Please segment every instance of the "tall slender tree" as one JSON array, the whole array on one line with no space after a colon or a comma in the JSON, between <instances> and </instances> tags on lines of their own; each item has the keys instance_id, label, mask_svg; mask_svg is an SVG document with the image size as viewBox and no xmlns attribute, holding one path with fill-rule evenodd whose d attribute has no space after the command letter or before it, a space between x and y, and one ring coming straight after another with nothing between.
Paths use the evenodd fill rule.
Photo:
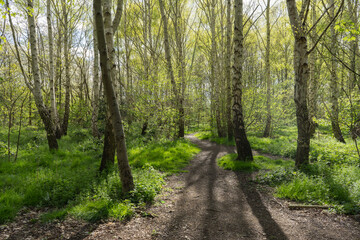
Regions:
<instances>
[{"instance_id":1,"label":"tall slender tree","mask_svg":"<svg viewBox=\"0 0 360 240\"><path fill-rule=\"evenodd\" d=\"M339 14L344 2L342 2L337 13L333 17L310 49L308 49L308 38L307 21L309 10L310 0L303 1L301 5L300 12L298 11L296 1L294 0L287 0L287 8L293 34L295 39L294 44L294 64L295 76L294 99L296 107L296 113L298 133L295 163L298 168L309 163L309 158L311 130L310 126L308 104L307 105L308 93L309 66L308 57L310 53L315 49L322 36L323 36Z\"/></svg>"},{"instance_id":2,"label":"tall slender tree","mask_svg":"<svg viewBox=\"0 0 360 240\"><path fill-rule=\"evenodd\" d=\"M30 36L29 37L31 53L31 65L33 81L33 89L31 89L34 96L35 103L46 130L48 143L50 149L58 149L58 144L56 139L55 128L51 116L50 112L44 103L42 94L40 74L38 59L37 45L36 34L34 10L33 1L31 0L27 0L27 13L29 32ZM14 40L16 43L15 35Z\"/></svg>"},{"instance_id":3,"label":"tall slender tree","mask_svg":"<svg viewBox=\"0 0 360 240\"><path fill-rule=\"evenodd\" d=\"M161 17L163 23L164 39L165 58L166 60L167 70L170 80L172 86L172 90L175 97L175 105L179 113L179 116L182 116L184 111L180 103L181 102L180 97L181 99L175 79L173 67L172 65L169 39L168 24L168 19L166 15L165 14L165 9L164 5L163 0L159 0L159 2ZM180 130L179 134L179 138L181 136L182 132L182 126L178 126ZM177 121L181 125L181 121Z\"/></svg>"},{"instance_id":4,"label":"tall slender tree","mask_svg":"<svg viewBox=\"0 0 360 240\"><path fill-rule=\"evenodd\" d=\"M309 162L310 138L310 126L307 102L307 82L309 77L308 54L308 49L307 32L304 24L306 21L306 10L310 1L304 1L302 4L300 13L298 12L295 0L287 0L288 13L295 40L294 47L294 62L295 78L294 99L296 106L296 112L298 132L296 159L295 159L297 168L298 167Z\"/></svg>"},{"instance_id":5,"label":"tall slender tree","mask_svg":"<svg viewBox=\"0 0 360 240\"><path fill-rule=\"evenodd\" d=\"M331 62L330 90L331 96L330 95L331 109L330 117L332 129L335 138L339 141L345 143L341 130L339 123L339 105L338 100L340 95L339 92L337 72L338 67L337 60L335 54L337 54L338 45L337 40L337 35L335 29L335 21L330 27L330 35L331 45L330 47L332 51ZM334 0L330 0L330 5L332 6L330 9L330 19L334 18L335 12L335 4Z\"/></svg>"},{"instance_id":6,"label":"tall slender tree","mask_svg":"<svg viewBox=\"0 0 360 240\"><path fill-rule=\"evenodd\" d=\"M232 7L231 6L231 0L227 0L227 15L226 19L227 21L226 26L227 24L226 39L226 72L225 72L227 92L226 99L226 107L227 129L227 136L229 140L233 140L233 126L232 122L231 105L232 100L231 87L231 60L232 40L231 36L232 32L231 11Z\"/></svg>"},{"instance_id":7,"label":"tall slender tree","mask_svg":"<svg viewBox=\"0 0 360 240\"><path fill-rule=\"evenodd\" d=\"M178 135L179 138L183 138L185 134L185 116L184 103L184 99L186 84L185 80L186 76L185 67L185 59L183 38L183 34L185 24L182 23L182 16L181 1L175 0L175 14L173 22L174 26L175 35L177 51L178 76L180 79L180 86L178 90L179 94L179 111L178 124L179 128Z\"/></svg>"},{"instance_id":8,"label":"tall slender tree","mask_svg":"<svg viewBox=\"0 0 360 240\"><path fill-rule=\"evenodd\" d=\"M115 59L114 39L114 34L117 30L121 19L122 11L122 7L123 1L119 0L115 17L113 22L112 18L112 14L111 10L112 6L112 0L102 0L103 8L105 37L109 59L110 68L111 74L113 80L114 88L116 90L116 84L114 84L117 79ZM114 164L116 147L115 142L115 137L113 131L113 127L111 121L111 114L110 109L107 109L107 116L105 129L104 144L102 159L100 167L100 171L101 171Z\"/></svg>"},{"instance_id":9,"label":"tall slender tree","mask_svg":"<svg viewBox=\"0 0 360 240\"><path fill-rule=\"evenodd\" d=\"M266 44L265 65L265 74L267 90L266 91L266 105L267 115L266 124L263 136L265 137L269 137L270 136L271 124L272 115L271 114L271 84L272 84L270 68L270 42L271 38L270 19L270 0L267 0L266 17Z\"/></svg>"},{"instance_id":10,"label":"tall slender tree","mask_svg":"<svg viewBox=\"0 0 360 240\"><path fill-rule=\"evenodd\" d=\"M119 172L122 184L123 191L126 193L134 189L134 184L133 179L131 171L128 160L125 138L121 116L117 100L112 81L112 77L110 64L105 36L105 32L104 25L101 0L93 0L93 6L95 13L95 17L96 29L98 41L98 45L100 56L100 63L103 83L105 90L107 102L107 105L111 113L111 118L115 136L117 154L118 158L118 162Z\"/></svg>"},{"instance_id":11,"label":"tall slender tree","mask_svg":"<svg viewBox=\"0 0 360 240\"><path fill-rule=\"evenodd\" d=\"M309 87L309 95L308 99L309 103L309 112L310 130L310 134L312 137L315 133L316 129L316 124L315 120L317 113L317 108L318 86L318 72L319 70L317 66L317 51L314 51L309 54L309 68L310 72ZM314 45L317 38L317 30L316 23L317 19L316 8L317 0L313 0L311 6L311 21L313 26L314 26L311 32L310 33L312 36L310 40L312 45Z\"/></svg>"},{"instance_id":12,"label":"tall slender tree","mask_svg":"<svg viewBox=\"0 0 360 240\"><path fill-rule=\"evenodd\" d=\"M235 16L234 27L234 54L233 77L233 113L234 135L236 146L238 156L237 159L243 161L252 161L253 157L251 147L246 135L243 113L242 99L243 83L242 77L243 71L243 43L243 0L235 0L234 3Z\"/></svg>"},{"instance_id":13,"label":"tall slender tree","mask_svg":"<svg viewBox=\"0 0 360 240\"><path fill-rule=\"evenodd\" d=\"M98 124L99 103L100 91L99 92L100 87L99 68L99 59L98 46L96 34L95 15L95 11L94 13L94 19L93 44L94 57L93 68L93 85L92 92L93 90L92 99L92 133L93 137L100 138L100 134L99 132L97 122Z\"/></svg>"},{"instance_id":14,"label":"tall slender tree","mask_svg":"<svg viewBox=\"0 0 360 240\"><path fill-rule=\"evenodd\" d=\"M60 123L58 118L55 89L54 78L54 63L53 42L53 38L51 8L51 1L47 0L47 20L48 28L49 50L49 79L50 93L51 115L52 120L54 124L56 134L57 138L61 138L61 132Z\"/></svg>"},{"instance_id":15,"label":"tall slender tree","mask_svg":"<svg viewBox=\"0 0 360 240\"><path fill-rule=\"evenodd\" d=\"M66 0L62 0L61 5L62 6L64 37L63 39L64 43L64 53L65 75L65 102L63 120L61 130L62 128L62 133L63 135L67 135L70 113L70 105L71 89L70 68L70 55L69 48L70 43L69 14L69 7L67 4Z\"/></svg>"}]
</instances>

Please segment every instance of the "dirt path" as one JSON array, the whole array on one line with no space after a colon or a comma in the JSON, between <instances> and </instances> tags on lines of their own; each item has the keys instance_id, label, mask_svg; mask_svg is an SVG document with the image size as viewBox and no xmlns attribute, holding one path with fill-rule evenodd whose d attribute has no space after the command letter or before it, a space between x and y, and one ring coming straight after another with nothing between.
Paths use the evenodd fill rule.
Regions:
<instances>
[{"instance_id":1,"label":"dirt path","mask_svg":"<svg viewBox=\"0 0 360 240\"><path fill-rule=\"evenodd\" d=\"M249 182L253 175L222 170L216 164L216 159L227 153L234 152L234 148L222 146L206 141L200 141L190 134L188 138L199 146L202 150L192 161L186 169L189 172L170 176L166 187L156 203L147 210L147 214L133 218L128 223L110 222L94 225L83 223L78 223L69 224L70 219L59 225L47 226L48 231L67 233L55 236L47 233L48 239L126 239L130 240L143 239L175 240L188 239L194 240L207 239L231 240L240 239L270 239L274 240L291 239L297 240L320 239L328 239L360 240L360 223L348 217L332 214L319 210L291 211L285 207L286 203L275 199L265 191L258 190L255 184ZM46 233L38 233L36 237L29 237L26 239L43 239Z\"/></svg>"},{"instance_id":2,"label":"dirt path","mask_svg":"<svg viewBox=\"0 0 360 240\"><path fill-rule=\"evenodd\" d=\"M190 134L189 139L200 147L202 151L195 157L186 169L189 172L169 177L167 187L174 190L168 190L160 197L165 202L156 205L149 209L152 217L142 218L135 218L126 224L116 224L110 228L98 229L98 235L94 232L86 239L97 239L97 237L120 237L117 239L142 239L177 240L217 239L221 240L244 239L269 239L273 240L292 239L296 240L321 239L333 239L360 240L360 223L350 218L329 213L320 210L290 211L285 206L285 202L273 198L270 194L257 190L255 185L248 181L252 178L251 174L237 173L220 169L216 163L216 159L228 153L234 152L234 148L222 146L206 141L200 141ZM114 235L108 236L108 230L114 231Z\"/></svg>"}]
</instances>

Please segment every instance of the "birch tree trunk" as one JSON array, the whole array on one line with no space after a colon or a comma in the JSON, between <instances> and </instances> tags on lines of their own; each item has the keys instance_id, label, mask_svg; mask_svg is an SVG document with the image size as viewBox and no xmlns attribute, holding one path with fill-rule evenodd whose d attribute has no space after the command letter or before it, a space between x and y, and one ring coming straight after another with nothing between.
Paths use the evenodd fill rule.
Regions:
<instances>
[{"instance_id":1,"label":"birch tree trunk","mask_svg":"<svg viewBox=\"0 0 360 240\"><path fill-rule=\"evenodd\" d=\"M119 172L122 184L123 191L126 193L134 189L134 184L132 175L128 160L125 138L122 121L119 108L114 89L112 82L112 77L110 64L108 58L108 52L106 44L105 35L104 24L103 20L102 11L101 0L94 0L93 5L95 13L96 31L97 32L98 44L100 55L100 62L102 75L102 79L105 90L107 100L107 104L109 109L111 113L111 118L115 136L118 161Z\"/></svg>"},{"instance_id":2,"label":"birch tree trunk","mask_svg":"<svg viewBox=\"0 0 360 240\"><path fill-rule=\"evenodd\" d=\"M317 106L318 84L318 71L316 62L317 58L317 53L318 52L314 51L313 52L309 54L309 62L310 66L309 67L310 72L309 93L309 110L310 130L310 134L312 137L315 133L316 128L316 124L314 120L315 117L316 119ZM313 0L311 10L312 25L314 26L316 23L317 19L316 14L316 5L317 1ZM317 30L316 26L315 26L312 31L311 33L313 37L311 41L312 45L315 44L315 36L317 39Z\"/></svg>"},{"instance_id":3,"label":"birch tree trunk","mask_svg":"<svg viewBox=\"0 0 360 240\"><path fill-rule=\"evenodd\" d=\"M337 61L336 56L332 55L331 60L331 68L330 87L330 91L331 113L331 117L330 115L332 130L335 138L339 141L343 143L345 143L345 141L342 135L342 134L339 123L339 106L338 99L340 95L339 92L338 84L337 69ZM331 48L334 54L337 54L337 36L335 30L335 23L334 23L330 25L331 43ZM335 6L334 4L334 0L331 0L330 3L332 6L330 10L330 18L334 18L335 13L334 10Z\"/></svg>"},{"instance_id":4,"label":"birch tree trunk","mask_svg":"<svg viewBox=\"0 0 360 240\"><path fill-rule=\"evenodd\" d=\"M111 76L113 81L114 89L116 89L115 81L116 83L116 76L117 76L116 72L115 55L114 42L113 38L116 31L120 22L122 13L122 0L119 0L118 4L118 11L116 12L117 16L115 16L115 26L113 25L112 18L111 8L112 4L112 0L103 0L103 8L105 37L106 43L109 59L109 63L111 68L110 70ZM105 169L114 164L116 147L115 142L115 137L113 131L113 127L111 121L111 116L110 109L107 109L107 117L105 129L104 146L100 168L100 172Z\"/></svg>"},{"instance_id":5,"label":"birch tree trunk","mask_svg":"<svg viewBox=\"0 0 360 240\"><path fill-rule=\"evenodd\" d=\"M96 34L95 14L94 12L94 16L93 47L94 54L93 71L93 95L92 108L93 106L92 113L92 131L93 137L98 138L100 138L100 134L98 128L97 123L99 108L99 93L100 95L99 88L99 81L100 83L99 74L99 61L98 46Z\"/></svg>"},{"instance_id":6,"label":"birch tree trunk","mask_svg":"<svg viewBox=\"0 0 360 240\"><path fill-rule=\"evenodd\" d=\"M56 102L55 88L54 83L54 66L53 45L53 33L52 29L51 10L51 1L47 0L47 20L48 28L49 50L49 77L50 93L51 113L51 117L54 124L56 136L59 139L61 136L61 132L60 125L58 117Z\"/></svg>"},{"instance_id":7,"label":"birch tree trunk","mask_svg":"<svg viewBox=\"0 0 360 240\"><path fill-rule=\"evenodd\" d=\"M38 111L46 130L48 143L50 150L58 149L58 144L56 138L55 130L53 122L51 118L51 115L49 111L46 107L43 101L41 86L40 74L38 62L37 43L36 38L35 21L33 5L33 0L28 0L27 2L28 6L27 10L28 10L27 16L28 20L28 24L30 36L29 35L31 54L31 62L33 81L34 79L32 92L34 96L35 103L37 107Z\"/></svg>"},{"instance_id":8,"label":"birch tree trunk","mask_svg":"<svg viewBox=\"0 0 360 240\"><path fill-rule=\"evenodd\" d=\"M59 108L59 112L61 112L62 108L62 60L62 28L61 19L57 19L58 36L56 45L57 49L56 60L56 77L55 92L57 95L57 104ZM61 123L60 114L58 114L59 121L60 127L60 132L61 130Z\"/></svg>"},{"instance_id":9,"label":"birch tree trunk","mask_svg":"<svg viewBox=\"0 0 360 240\"><path fill-rule=\"evenodd\" d=\"M232 32L231 11L231 0L227 0L227 21L226 42L226 73L225 71L226 77L226 86L227 90L226 101L226 107L227 129L227 135L230 142L233 138L233 126L232 122L231 105L232 100L231 87L231 49L232 51L231 44L232 46L231 37Z\"/></svg>"},{"instance_id":10,"label":"birch tree trunk","mask_svg":"<svg viewBox=\"0 0 360 240\"><path fill-rule=\"evenodd\" d=\"M173 22L174 23L174 27L176 40L176 44L178 52L178 60L177 58L178 66L178 75L180 79L179 105L179 116L178 121L179 129L178 136L179 138L183 138L185 134L185 118L184 101L185 87L186 89L185 77L186 73L185 72L185 61L184 57L183 38L183 33L182 35L183 27L181 13L181 7L179 1L180 0L176 0L175 7L175 18Z\"/></svg>"},{"instance_id":11,"label":"birch tree trunk","mask_svg":"<svg viewBox=\"0 0 360 240\"><path fill-rule=\"evenodd\" d=\"M107 168L113 165L115 161L115 151L116 153L115 137L113 131L113 127L112 125L110 109L106 107L105 135L104 133L104 144L101 163L100 166L100 172ZM113 68L114 58L113 50L114 52L113 41L113 36L112 17L111 10L112 0L102 0L103 14L104 27L105 35L105 39L108 53L110 68L110 72L113 86L116 79L116 74ZM114 85L114 91L116 88Z\"/></svg>"},{"instance_id":12,"label":"birch tree trunk","mask_svg":"<svg viewBox=\"0 0 360 240\"><path fill-rule=\"evenodd\" d=\"M266 107L267 111L267 115L266 124L264 132L263 137L268 137L270 136L271 126L271 118L272 120L271 111L271 88L272 80L271 82L270 61L270 39L271 35L270 28L270 0L267 0L266 19L266 44L265 65L265 74L267 89Z\"/></svg>"},{"instance_id":13,"label":"birch tree trunk","mask_svg":"<svg viewBox=\"0 0 360 240\"><path fill-rule=\"evenodd\" d=\"M149 81L150 76L149 71L150 67L149 65L149 61L148 52L149 48L148 44L149 40L148 34L149 18L150 11L148 8L149 2L144 0L143 5L142 17L143 23L143 42L142 57L143 61L144 79L146 81L142 81L144 85L143 86L143 91L146 91L146 85ZM144 136L147 134L149 117L149 113L145 113L144 116L144 122L142 126L141 135Z\"/></svg>"},{"instance_id":14,"label":"birch tree trunk","mask_svg":"<svg viewBox=\"0 0 360 240\"><path fill-rule=\"evenodd\" d=\"M65 0L63 0L62 3L62 9L64 25L64 49L65 71L65 99L64 114L62 126L62 133L63 135L67 135L68 124L69 120L70 112L70 93L71 89L70 70L70 65L69 44L69 31L68 27L69 23L67 5Z\"/></svg>"},{"instance_id":15,"label":"birch tree trunk","mask_svg":"<svg viewBox=\"0 0 360 240\"><path fill-rule=\"evenodd\" d=\"M209 18L211 37L210 63L210 77L212 97L211 101L213 102L213 110L215 114L215 118L218 135L220 137L224 136L223 128L221 119L220 100L220 92L219 73L218 75L219 69L217 69L218 63L217 49L216 28L216 19L215 8L217 3L216 0L212 0L210 4L210 9Z\"/></svg>"},{"instance_id":16,"label":"birch tree trunk","mask_svg":"<svg viewBox=\"0 0 360 240\"><path fill-rule=\"evenodd\" d=\"M127 105L130 105L132 90L132 76L130 68L130 60L131 52L128 33L127 29L128 19L127 14L128 16L128 11L126 7L127 3L125 1L124 8L124 33L125 53L126 81L126 87L125 91L126 93L125 100ZM126 111L127 120L129 125L133 124L132 123L133 117L131 113L131 111Z\"/></svg>"},{"instance_id":17,"label":"birch tree trunk","mask_svg":"<svg viewBox=\"0 0 360 240\"><path fill-rule=\"evenodd\" d=\"M294 62L295 78L294 99L296 107L296 114L298 131L297 148L295 160L296 168L309 163L310 137L310 125L307 101L307 84L309 76L308 55L308 49L306 31L303 24L304 20L299 14L297 8L295 0L287 0L287 5L288 13L295 41L294 46ZM305 9L304 5L306 1L303 4L302 9Z\"/></svg>"},{"instance_id":18,"label":"birch tree trunk","mask_svg":"<svg viewBox=\"0 0 360 240\"><path fill-rule=\"evenodd\" d=\"M355 72L360 70L360 61L356 61L358 60L360 55L359 50L359 35L354 35L355 39L354 40L350 42L351 56L351 60L350 62L351 68L354 72L355 73L350 73L349 89L352 90L357 84L359 91L360 89L360 80L358 76L357 76ZM359 29L359 18L358 14L359 8L359 1L357 0L348 0L348 7L351 19L351 20L354 24L354 29Z\"/></svg>"},{"instance_id":19,"label":"birch tree trunk","mask_svg":"<svg viewBox=\"0 0 360 240\"><path fill-rule=\"evenodd\" d=\"M180 106L180 98L177 86L175 80L174 73L171 60L171 56L169 40L168 25L168 20L165 14L164 4L162 0L159 0L160 11L163 24L164 37L164 41L165 57L167 65L167 70L170 80L172 86L172 90L175 97L175 104L176 108L179 112L179 116L181 116L181 112L182 110Z\"/></svg>"},{"instance_id":20,"label":"birch tree trunk","mask_svg":"<svg viewBox=\"0 0 360 240\"><path fill-rule=\"evenodd\" d=\"M233 114L234 134L237 152L238 156L237 159L243 161L252 161L253 157L251 147L246 135L245 126L243 117L242 94L243 85L242 76L243 54L243 0L235 0L234 3L235 16L234 27L234 54L233 77Z\"/></svg>"}]
</instances>

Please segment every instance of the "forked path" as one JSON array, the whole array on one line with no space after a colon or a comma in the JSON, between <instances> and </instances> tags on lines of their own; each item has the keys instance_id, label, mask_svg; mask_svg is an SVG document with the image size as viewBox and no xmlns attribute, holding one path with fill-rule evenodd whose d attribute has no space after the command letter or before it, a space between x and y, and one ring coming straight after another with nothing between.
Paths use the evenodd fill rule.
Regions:
<instances>
[{"instance_id":1,"label":"forked path","mask_svg":"<svg viewBox=\"0 0 360 240\"><path fill-rule=\"evenodd\" d=\"M260 190L250 181L253 175L223 170L217 166L216 159L230 152L234 152L234 148L222 146L206 141L201 141L191 135L187 138L198 145L202 150L192 161L186 169L188 172L172 176L168 180L167 189L161 197L162 203L156 204L148 210L148 217L138 217L125 224L114 224L110 226L101 225L86 239L96 239L100 237L108 237L122 239L159 239L164 240L199 239L217 239L221 240L244 239L271 239L275 240L290 239L298 240L305 239L333 239L360 240L360 223L348 217L332 214L319 210L291 211L286 208L286 203L275 199L269 194Z\"/></svg>"}]
</instances>

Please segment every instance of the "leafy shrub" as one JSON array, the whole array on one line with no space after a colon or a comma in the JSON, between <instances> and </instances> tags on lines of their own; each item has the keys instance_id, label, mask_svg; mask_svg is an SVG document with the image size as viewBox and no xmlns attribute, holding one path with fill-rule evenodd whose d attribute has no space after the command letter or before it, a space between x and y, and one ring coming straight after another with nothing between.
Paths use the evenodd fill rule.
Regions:
<instances>
[{"instance_id":1,"label":"leafy shrub","mask_svg":"<svg viewBox=\"0 0 360 240\"><path fill-rule=\"evenodd\" d=\"M293 180L289 182L281 184L280 186L276 188L276 196L283 198L291 199L296 201L316 203L327 203L329 202L328 198L330 189L327 186L322 178L318 177L310 177L305 175L301 173L297 173Z\"/></svg>"},{"instance_id":2,"label":"leafy shrub","mask_svg":"<svg viewBox=\"0 0 360 240\"><path fill-rule=\"evenodd\" d=\"M128 201L126 200L123 202L113 204L109 211L109 217L114 218L120 220L124 220L128 219L132 216L134 215L133 204L132 204Z\"/></svg>"},{"instance_id":3,"label":"leafy shrub","mask_svg":"<svg viewBox=\"0 0 360 240\"><path fill-rule=\"evenodd\" d=\"M162 175L157 171L150 165L146 165L141 169L136 169L134 172L135 185L135 189L130 193L130 198L131 202L136 203L152 203L156 195L161 189L164 182Z\"/></svg>"},{"instance_id":4,"label":"leafy shrub","mask_svg":"<svg viewBox=\"0 0 360 240\"><path fill-rule=\"evenodd\" d=\"M272 186L276 186L282 183L286 183L291 181L294 177L296 174L296 173L293 169L279 168L280 169L271 170L273 171L259 173L256 178L256 182L263 184L266 184Z\"/></svg>"}]
</instances>

